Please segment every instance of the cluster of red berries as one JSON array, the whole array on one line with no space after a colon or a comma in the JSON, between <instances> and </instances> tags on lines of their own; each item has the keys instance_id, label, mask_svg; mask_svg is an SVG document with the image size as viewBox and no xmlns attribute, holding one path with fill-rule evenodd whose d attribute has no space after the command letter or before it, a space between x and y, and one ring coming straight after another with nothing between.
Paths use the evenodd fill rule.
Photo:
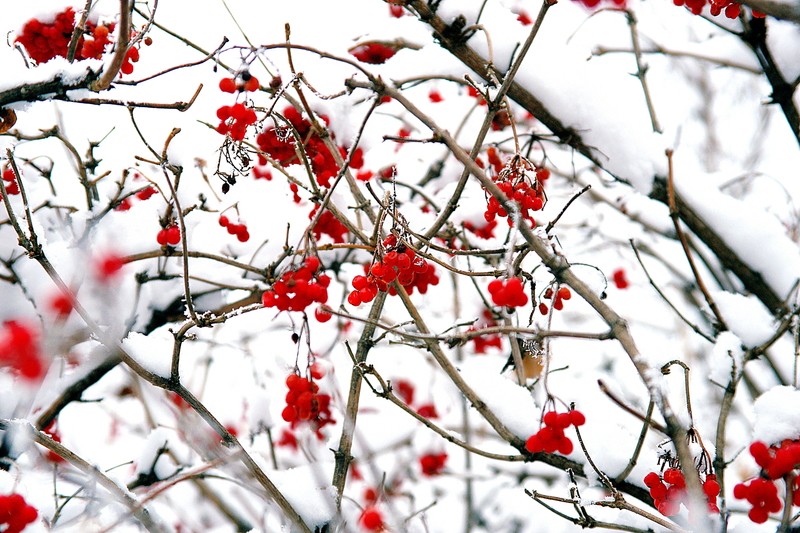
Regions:
<instances>
[{"instance_id":1,"label":"cluster of red berries","mask_svg":"<svg viewBox=\"0 0 800 533\"><path fill-rule=\"evenodd\" d=\"M226 93L247 92L254 92L258 90L260 86L259 80L248 72L244 72L234 77L223 78L219 83L219 87L221 91Z\"/></svg>"},{"instance_id":2,"label":"cluster of red berries","mask_svg":"<svg viewBox=\"0 0 800 533\"><path fill-rule=\"evenodd\" d=\"M309 160L316 179L320 186L330 187L330 180L338 173L339 168L334 157L319 134L313 130L311 123L302 117L299 111L293 107L289 106L284 109L283 116L291 125L297 133L297 138L291 133L287 127L270 127L261 132L256 138L256 142L261 150L283 166L288 166L302 163L297 156L295 148L298 139L302 139L304 151ZM355 148L349 166L354 169L359 169L364 165L362 148ZM264 166L269 162L263 155L259 154L259 165ZM346 157L348 151L340 146L339 151L342 158ZM322 120L327 124L328 118L323 115Z\"/></svg>"},{"instance_id":3,"label":"cluster of red berries","mask_svg":"<svg viewBox=\"0 0 800 533\"><path fill-rule=\"evenodd\" d=\"M441 474L444 469L448 457L447 453L442 452L440 453L431 453L423 455L419 458L419 462L422 473L425 476L431 477Z\"/></svg>"},{"instance_id":4,"label":"cluster of red berries","mask_svg":"<svg viewBox=\"0 0 800 533\"><path fill-rule=\"evenodd\" d=\"M362 43L350 49L349 53L362 62L370 64L382 64L395 55L398 50L394 47L389 46L383 43L374 42Z\"/></svg>"},{"instance_id":5,"label":"cluster of red berries","mask_svg":"<svg viewBox=\"0 0 800 533\"><path fill-rule=\"evenodd\" d=\"M551 300L552 308L558 311L563 310L563 301L571 299L572 294L569 288L561 286L555 292L552 287L548 287L543 294L543 298ZM547 304L543 302L539 302L538 308L541 314L545 315L549 313L549 308Z\"/></svg>"},{"instance_id":6,"label":"cluster of red berries","mask_svg":"<svg viewBox=\"0 0 800 533\"><path fill-rule=\"evenodd\" d=\"M415 387L410 381L403 379L391 380L392 391L410 407L413 407L414 401ZM416 410L419 415L428 418L438 418L438 413L433 403L427 403L416 406Z\"/></svg>"},{"instance_id":7,"label":"cluster of red berries","mask_svg":"<svg viewBox=\"0 0 800 533\"><path fill-rule=\"evenodd\" d=\"M494 174L492 179L509 200L515 203L521 217L529 222L533 226L537 225L531 212L540 211L544 206L546 198L544 195L542 183L545 178L539 178L550 172L542 168L538 169L525 159L517 154L504 164L501 169ZM497 216L508 217L508 212L495 197L487 194L487 208L484 214L484 219L488 222L493 221ZM487 149L488 160L496 171L501 160L493 146ZM507 218L509 226L513 225L513 219ZM534 177L529 176L533 170Z\"/></svg>"},{"instance_id":8,"label":"cluster of red berries","mask_svg":"<svg viewBox=\"0 0 800 533\"><path fill-rule=\"evenodd\" d=\"M775 481L779 479L792 479L793 486L792 497L792 505L800 506L800 478L795 471L800 468L800 440L785 440L778 445L768 446L764 442L757 441L751 444L749 448L750 453L761 469L761 475L745 483L739 483L734 488L734 498L747 500L752 507L748 514L749 518L756 523L763 523L767 520L770 513L776 513L781 510L782 504Z\"/></svg>"},{"instance_id":9,"label":"cluster of red berries","mask_svg":"<svg viewBox=\"0 0 800 533\"><path fill-rule=\"evenodd\" d=\"M494 237L494 231L498 224L497 223L496 218L490 221L486 221L482 226L477 226L473 223L469 221L465 221L463 224L465 229L471 232L477 236L483 239L490 239Z\"/></svg>"},{"instance_id":10,"label":"cluster of red berries","mask_svg":"<svg viewBox=\"0 0 800 533\"><path fill-rule=\"evenodd\" d=\"M542 452L551 453L557 452L566 455L571 454L574 448L572 441L565 434L565 429L571 426L579 427L585 424L586 420L582 412L576 410L572 410L565 413L558 413L555 411L549 411L544 414L543 419L544 426L536 433L527 439L525 446L526 450L532 453Z\"/></svg>"},{"instance_id":11,"label":"cluster of red berries","mask_svg":"<svg viewBox=\"0 0 800 533\"><path fill-rule=\"evenodd\" d=\"M782 503L778 493L778 489L773 481L759 477L751 480L747 483L740 483L735 486L733 494L735 498L745 500L752 506L748 512L748 516L751 521L755 523L763 523L767 521L770 513L778 513L782 508Z\"/></svg>"},{"instance_id":12,"label":"cluster of red berries","mask_svg":"<svg viewBox=\"0 0 800 533\"><path fill-rule=\"evenodd\" d=\"M274 307L282 311L304 311L312 302L325 303L328 298L327 289L331 281L330 277L320 271L321 261L313 255L305 258L303 265L294 270L288 270L283 273L279 280L275 282L270 290L264 292L262 296L262 302L264 306L269 308Z\"/></svg>"},{"instance_id":13,"label":"cluster of red berries","mask_svg":"<svg viewBox=\"0 0 800 533\"><path fill-rule=\"evenodd\" d=\"M224 105L217 109L216 114L220 121L216 129L217 132L223 135L229 135L233 140L240 141L244 139L247 129L251 125L255 124L257 117L255 110L244 103L239 102L231 106Z\"/></svg>"},{"instance_id":14,"label":"cluster of red berries","mask_svg":"<svg viewBox=\"0 0 800 533\"><path fill-rule=\"evenodd\" d=\"M229 218L221 214L218 220L219 225L225 228L230 235L235 235L240 242L246 242L249 240L250 236L247 226L240 221L236 223L231 222Z\"/></svg>"},{"instance_id":15,"label":"cluster of red berries","mask_svg":"<svg viewBox=\"0 0 800 533\"><path fill-rule=\"evenodd\" d=\"M390 284L395 280L410 294L416 289L422 294L426 293L429 285L437 285L439 280L435 267L392 234L387 237L382 243L385 250L382 258L375 258L364 275L356 275L351 282L354 290L348 294L347 300L351 305L356 306L371 302L379 291L387 292L391 295L396 295L398 291Z\"/></svg>"},{"instance_id":16,"label":"cluster of red berries","mask_svg":"<svg viewBox=\"0 0 800 533\"><path fill-rule=\"evenodd\" d=\"M507 307L520 307L525 306L528 302L528 297L525 293L522 279L517 277L512 277L507 279L496 279L489 283L488 290L495 305Z\"/></svg>"},{"instance_id":17,"label":"cluster of red berries","mask_svg":"<svg viewBox=\"0 0 800 533\"><path fill-rule=\"evenodd\" d=\"M177 224L172 224L158 231L156 239L158 244L162 246L168 246L166 245L174 246L180 243L181 239L181 234L180 229Z\"/></svg>"},{"instance_id":18,"label":"cluster of red berries","mask_svg":"<svg viewBox=\"0 0 800 533\"><path fill-rule=\"evenodd\" d=\"M56 14L52 22L44 22L37 19L31 19L24 25L16 41L24 47L32 60L38 63L43 63L57 56L66 57L69 45L75 26L75 12L71 6L60 13ZM86 30L91 38L80 36L76 55L78 59L99 58L102 54L106 44L110 43L108 36L113 29L113 24L106 26L97 26L90 22L86 22Z\"/></svg>"},{"instance_id":19,"label":"cluster of red berries","mask_svg":"<svg viewBox=\"0 0 800 533\"><path fill-rule=\"evenodd\" d=\"M326 425L334 423L330 409L331 395L319 393L319 386L311 379L292 373L286 378L286 384L289 390L285 396L286 406L282 412L282 418L294 428L301 423L310 423L316 432L318 437L322 438L321 429ZM314 372L321 378L323 374Z\"/></svg>"},{"instance_id":20,"label":"cluster of red berries","mask_svg":"<svg viewBox=\"0 0 800 533\"><path fill-rule=\"evenodd\" d=\"M644 479L644 484L648 487L650 495L653 499L656 508L663 516L674 516L679 513L681 504L686 502L687 496L685 477L679 468L667 468L661 476L655 472L648 473ZM703 491L707 499L708 512L719 513L716 501L721 489L714 474L707 474L701 482Z\"/></svg>"},{"instance_id":21,"label":"cluster of red berries","mask_svg":"<svg viewBox=\"0 0 800 533\"><path fill-rule=\"evenodd\" d=\"M148 199L154 195L158 192L156 188L152 186L149 186L142 189L137 192L132 196L128 196L123 199L115 208L115 210L120 211L127 211L133 206L132 197L140 201L144 201Z\"/></svg>"},{"instance_id":22,"label":"cluster of red berries","mask_svg":"<svg viewBox=\"0 0 800 533\"><path fill-rule=\"evenodd\" d=\"M722 13L729 19L733 19L738 18L741 12L741 4L732 0L672 0L676 6L684 6L692 13L699 16L703 11L706 5L709 5L709 11L712 16L717 16ZM753 18L764 18L765 14L755 10L751 10Z\"/></svg>"},{"instance_id":23,"label":"cluster of red berries","mask_svg":"<svg viewBox=\"0 0 800 533\"><path fill-rule=\"evenodd\" d=\"M484 354L488 352L488 349L493 347L498 349L502 349L502 336L498 334L487 334L474 337L472 338L475 353ZM482 313L482 319L477 323L466 331L474 331L478 329L482 329L488 327L496 326L497 322L490 310L484 309Z\"/></svg>"},{"instance_id":24,"label":"cluster of red berries","mask_svg":"<svg viewBox=\"0 0 800 533\"><path fill-rule=\"evenodd\" d=\"M318 242L324 234L331 237L335 243L342 243L346 242L345 237L349 231L346 226L339 221L331 211L326 209L320 216L317 222L312 229L315 238ZM309 214L309 219L313 219L320 207L317 204Z\"/></svg>"},{"instance_id":25,"label":"cluster of red berries","mask_svg":"<svg viewBox=\"0 0 800 533\"><path fill-rule=\"evenodd\" d=\"M574 0L581 4L585 7L591 9L596 8L603 0ZM609 0L612 7L620 8L624 9L626 5L626 0Z\"/></svg>"},{"instance_id":26,"label":"cluster of red berries","mask_svg":"<svg viewBox=\"0 0 800 533\"><path fill-rule=\"evenodd\" d=\"M6 168L2 173L2 179L5 183L5 189L8 195L13 195L20 194L19 183L18 185L16 175L12 168Z\"/></svg>"},{"instance_id":27,"label":"cluster of red berries","mask_svg":"<svg viewBox=\"0 0 800 533\"><path fill-rule=\"evenodd\" d=\"M7 366L24 379L32 381L42 378L46 370L40 350L40 345L37 333L31 326L11 319L0 326L0 367Z\"/></svg>"},{"instance_id":28,"label":"cluster of red berries","mask_svg":"<svg viewBox=\"0 0 800 533\"><path fill-rule=\"evenodd\" d=\"M133 63L139 62L140 56L140 52L138 46L132 46L127 50L122 64L120 67L120 71L122 74L129 75L133 72L134 68ZM151 42L149 37L143 42L147 43Z\"/></svg>"},{"instance_id":29,"label":"cluster of red berries","mask_svg":"<svg viewBox=\"0 0 800 533\"><path fill-rule=\"evenodd\" d=\"M31 59L37 63L44 63L55 57L66 57L75 27L76 14L73 8L69 7L55 15L52 22L46 22L36 19L29 20L23 27L16 41L24 47ZM99 25L91 21L87 21L85 25L84 34L79 36L75 55L77 59L97 59L101 58L107 47L112 43L111 36L116 24L112 23ZM123 63L120 69L123 74L130 74L134 71L133 63L138 62L140 56L139 47L133 46L127 50ZM153 40L147 36L143 42L149 46Z\"/></svg>"},{"instance_id":30,"label":"cluster of red berries","mask_svg":"<svg viewBox=\"0 0 800 533\"><path fill-rule=\"evenodd\" d=\"M36 520L38 516L38 512L36 508L28 504L20 494L13 493L6 495L0 495L0 526L4 526L3 533L19 533L25 529L28 525Z\"/></svg>"}]
</instances>

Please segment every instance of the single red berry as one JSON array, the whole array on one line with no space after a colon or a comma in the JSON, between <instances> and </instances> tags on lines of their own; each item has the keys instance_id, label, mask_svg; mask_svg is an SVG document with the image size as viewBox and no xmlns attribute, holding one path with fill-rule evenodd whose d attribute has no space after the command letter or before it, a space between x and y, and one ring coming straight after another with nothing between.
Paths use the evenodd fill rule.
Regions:
<instances>
[{"instance_id":1,"label":"single red berry","mask_svg":"<svg viewBox=\"0 0 800 533\"><path fill-rule=\"evenodd\" d=\"M368 531L379 531L384 527L382 515L379 510L373 506L369 506L363 511L359 520L360 524Z\"/></svg>"},{"instance_id":2,"label":"single red berry","mask_svg":"<svg viewBox=\"0 0 800 533\"><path fill-rule=\"evenodd\" d=\"M236 93L236 84L234 78L223 78L219 83L219 87L221 91L228 93Z\"/></svg>"},{"instance_id":3,"label":"single red berry","mask_svg":"<svg viewBox=\"0 0 800 533\"><path fill-rule=\"evenodd\" d=\"M577 427L584 425L586 421L585 415L581 411L577 410L573 410L569 412L570 424Z\"/></svg>"},{"instance_id":4,"label":"single red berry","mask_svg":"<svg viewBox=\"0 0 800 533\"><path fill-rule=\"evenodd\" d=\"M176 245L180 243L181 237L180 228L176 225L172 225L166 229L166 243L170 245Z\"/></svg>"},{"instance_id":5,"label":"single red berry","mask_svg":"<svg viewBox=\"0 0 800 533\"><path fill-rule=\"evenodd\" d=\"M321 323L328 322L332 318L332 314L328 312L321 307L318 307L315 311L314 315L316 320Z\"/></svg>"}]
</instances>

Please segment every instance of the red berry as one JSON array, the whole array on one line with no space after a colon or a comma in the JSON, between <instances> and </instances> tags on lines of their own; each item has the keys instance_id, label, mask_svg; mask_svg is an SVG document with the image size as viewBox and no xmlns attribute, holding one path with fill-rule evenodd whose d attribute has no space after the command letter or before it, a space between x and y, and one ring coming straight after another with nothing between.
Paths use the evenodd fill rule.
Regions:
<instances>
[{"instance_id":1,"label":"red berry","mask_svg":"<svg viewBox=\"0 0 800 533\"><path fill-rule=\"evenodd\" d=\"M172 225L165 230L166 233L165 238L167 244L172 245L176 245L180 243L181 237L180 228L176 225Z\"/></svg>"},{"instance_id":2,"label":"red berry","mask_svg":"<svg viewBox=\"0 0 800 533\"><path fill-rule=\"evenodd\" d=\"M321 323L328 322L332 318L332 314L326 311L322 307L318 307L315 311L314 315L316 320Z\"/></svg>"},{"instance_id":3,"label":"red berry","mask_svg":"<svg viewBox=\"0 0 800 533\"><path fill-rule=\"evenodd\" d=\"M570 424L577 427L585 424L586 420L585 416L581 411L575 410L569 411Z\"/></svg>"},{"instance_id":4,"label":"red berry","mask_svg":"<svg viewBox=\"0 0 800 533\"><path fill-rule=\"evenodd\" d=\"M378 531L382 529L384 524L381 513L374 507L370 506L363 511L359 520L360 524L369 531Z\"/></svg>"},{"instance_id":5,"label":"red berry","mask_svg":"<svg viewBox=\"0 0 800 533\"><path fill-rule=\"evenodd\" d=\"M219 83L219 87L221 91L228 93L232 93L236 92L236 84L234 78L223 78Z\"/></svg>"}]
</instances>

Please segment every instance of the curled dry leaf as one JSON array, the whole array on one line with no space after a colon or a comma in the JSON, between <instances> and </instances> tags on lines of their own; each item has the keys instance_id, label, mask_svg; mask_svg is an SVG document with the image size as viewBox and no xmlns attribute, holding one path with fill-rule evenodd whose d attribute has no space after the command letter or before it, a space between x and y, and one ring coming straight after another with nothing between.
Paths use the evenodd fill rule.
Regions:
<instances>
[{"instance_id":1,"label":"curled dry leaf","mask_svg":"<svg viewBox=\"0 0 800 533\"><path fill-rule=\"evenodd\" d=\"M12 109L4 108L0 108L0 134L8 132L15 124L17 119L16 113Z\"/></svg>"}]
</instances>

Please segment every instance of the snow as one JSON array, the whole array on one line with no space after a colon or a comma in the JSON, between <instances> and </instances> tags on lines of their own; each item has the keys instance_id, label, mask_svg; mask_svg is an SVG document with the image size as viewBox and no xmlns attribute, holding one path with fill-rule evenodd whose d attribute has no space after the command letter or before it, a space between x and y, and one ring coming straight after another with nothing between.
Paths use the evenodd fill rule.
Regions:
<instances>
[{"instance_id":1,"label":"snow","mask_svg":"<svg viewBox=\"0 0 800 533\"><path fill-rule=\"evenodd\" d=\"M743 367L743 359L742 340L730 331L726 331L719 334L713 348L710 359L710 365L709 379L713 382L722 385L727 385L737 373L741 372Z\"/></svg>"},{"instance_id":2,"label":"snow","mask_svg":"<svg viewBox=\"0 0 800 533\"><path fill-rule=\"evenodd\" d=\"M539 428L539 412L530 391L516 384L507 377L500 375L491 360L485 358L473 359L469 364L464 366L461 372L462 376L466 382L485 403L488 407L509 430L519 438L526 439L536 432Z\"/></svg>"},{"instance_id":3,"label":"snow","mask_svg":"<svg viewBox=\"0 0 800 533\"><path fill-rule=\"evenodd\" d=\"M761 302L754 297L722 291L714 291L711 296L720 310L723 318L730 329L742 342L747 348L753 348L764 343L772 337L775 331L776 324L774 319Z\"/></svg>"},{"instance_id":4,"label":"snow","mask_svg":"<svg viewBox=\"0 0 800 533\"><path fill-rule=\"evenodd\" d=\"M763 276L766 282L780 298L787 298L796 286L800 269L800 248L786 233L785 228L775 217L763 211L751 208L744 202L722 193L712 185L678 172L676 179L676 188L693 209L698 213L736 254L752 269ZM780 257L781 261L775 261L774 257Z\"/></svg>"},{"instance_id":5,"label":"snow","mask_svg":"<svg viewBox=\"0 0 800 533\"><path fill-rule=\"evenodd\" d=\"M800 390L790 386L775 386L758 397L753 406L755 417L755 422L753 430L753 439L764 442L769 445L779 443L785 439L794 440L800 438Z\"/></svg>"},{"instance_id":6,"label":"snow","mask_svg":"<svg viewBox=\"0 0 800 533\"><path fill-rule=\"evenodd\" d=\"M312 530L329 522L335 516L335 488L320 480L329 479L332 472L332 463L317 463L288 469L281 472L271 472L270 476L273 482Z\"/></svg>"},{"instance_id":7,"label":"snow","mask_svg":"<svg viewBox=\"0 0 800 533\"><path fill-rule=\"evenodd\" d=\"M184 298L183 259L165 256L154 237L166 222L170 173L138 158L152 159L174 127L182 128L168 149L169 163L183 166L178 196L185 213L187 248L212 257L189 258L189 282L198 311L214 312L252 293L251 303L306 249L318 254L332 279L327 305L345 315L322 325L309 313L233 312L225 323L193 329L183 345L180 381L236 436L312 528L340 519L342 530L356 532L367 489L377 489L388 531L446 532L465 528L468 507L474 531L572 532L581 528L539 508L521 488L568 498L567 473L542 463L505 462L468 454L363 385L352 453L363 479L350 472L338 517L331 465L341 437L352 368L345 342L355 351L369 307L345 303L353 278L373 256L362 247L303 241L313 200L305 189L296 205L284 177L274 170L271 182L244 176L224 195L214 171L229 171L215 126L215 109L238 98L216 89L225 70L208 62L133 85L118 83L108 93L72 92L70 96L157 103L187 100L201 82L205 86L189 111L136 108L137 134L125 108L60 102L16 103L19 131L34 138L57 124L75 152L56 139L18 141L0 136L0 152L12 147L35 213L33 222L46 255L92 318L140 364L159 377L170 378L175 322L149 328L153 315ZM675 184L682 197L789 306L793 305L800 264L798 214L800 150L777 106L762 105L771 89L753 72L666 54L646 54L647 76L664 134L653 132L631 54L592 54L599 46L631 46L625 14L609 8L593 14L574 1L553 5L516 79L588 145L597 164L562 146L511 102L523 154L551 170L541 225L555 218L584 183L593 189L572 203L550 235L536 229L628 326L645 374L641 377L617 341L606 338L609 325L575 293L562 310L545 316L532 304L510 314L514 326L566 332L549 338L550 375L519 386L502 368L509 354L508 339L488 354L476 354L472 343L440 347L481 401L521 440L538 431L543 406L575 406L588 416L580 434L593 461L612 478L624 470L638 441L650 396L668 398L672 410L661 413L688 422L682 372L663 377L659 366L677 358L690 366L695 425L707 445L715 441L722 392L749 349L770 340L780 322L699 244L710 274L705 280L729 328L709 342L687 327L652 289L629 247L630 238L639 244L653 281L702 332L714 333L713 320L692 280L665 205L648 197L654 177L666 177L665 147L675 148ZM226 0L187 18L185 5L161 2L156 20L209 52L228 36L232 41L218 57L235 70L247 67L266 85L279 74L288 94L298 99L283 43L285 22L291 23L293 43L352 59L347 50L360 42L403 40L412 45L381 65L361 65L388 83L402 84L403 93L469 150L486 112L458 83L468 72L413 15L391 18L385 1L359 0L343 5L315 0L278 3ZM173 457L160 456L153 472L160 479L196 466L217 452L220 440L199 417L120 365L63 409L56 422L63 443L122 485L151 470L160 447L167 444ZM16 244L17 236L0 213L0 320L32 320L42 331L45 355L53 363L40 386L24 383L4 366L0 370L0 418L27 425L94 369L108 352L75 312L61 321L47 307L56 285ZM423 233L451 195L463 169L439 142L396 143L382 140L406 126L415 140L429 141L430 133L396 101L380 105L364 128L365 169L397 166L397 184L372 180L375 193L396 192L398 208L414 231ZM388 297L367 361L386 381L406 380L416 388L413 408L435 404L439 428L481 450L517 455L466 401L428 352L398 298ZM759 359L747 362L748 384L737 389L724 441L731 531L757 531L731 487L754 472L744 450L753 437L770 443L800 436L800 402L792 383L795 341L788 334L771 348L774 370ZM87 483L67 466L53 467L39 448L0 434L15 460L10 472L0 471L0 495L17 490L37 506L43 519L25 531L45 531L60 505L53 531L103 530L130 516L127 509L88 496L64 500ZM488 276L464 276L507 268L506 256L452 255L422 243L418 247L463 273L438 268L440 284L411 298L434 336L456 338L486 309ZM662 46L754 68L756 59L737 37L669 3L630 1L645 49ZM349 146L362 125L372 95L362 90L333 98L359 70L298 48L292 55L311 109L330 118L337 143ZM481 26L468 43L504 71L530 29L515 20L520 8L535 18L537 6L519 1L443 0L437 12L448 22L461 13ZM291 527L234 460L203 480L256 530L275 531ZM294 428L282 418L290 372L305 373L312 358L326 371L317 386L332 397L333 423L319 436L305 422ZM180 482L147 504L164 523L198 531L228 531L232 523L190 483ZM1 91L57 77L74 80L107 62L60 60L28 69L17 49L0 47ZM130 81L199 59L204 55L156 28ZM567 457L585 467L577 485L592 517L645 530L656 526L639 516L591 505L607 497L569 428L575 451ZM799 74L797 25L770 20L768 37L780 69L792 81ZM463 223L483 224L487 195L471 177L447 231L461 236ZM32 16L52 16L66 1L6 5L2 29L13 33ZM658 444L665 437L651 428L628 482L641 487L645 473L658 470ZM518 263L536 304L555 276L531 253ZM127 264L111 284L97 278L94 260L109 252L149 256ZM91 210L75 169L95 142L97 200ZM344 182L330 198L340 211L368 233L374 231ZM110 199L150 182L167 194L102 214ZM491 240L463 231L470 248L506 249L515 241L502 218ZM217 221L222 212L247 223L252 240L239 243ZM418 459L429 452L449 454L440 476L422 476ZM485 165L485 147L512 150L509 128L489 131L480 155ZM624 268L631 285L620 289L606 279L617 268ZM101 0L91 16L114 16L117 1ZM426 206L403 185L420 185L438 206ZM246 95L262 110L275 103L265 92ZM441 160L443 170L425 186L418 183ZM260 274L225 265L227 258L254 266ZM293 165L288 174L307 185L305 169ZM596 384L599 378L628 409L621 408ZM278 442L291 429L298 449ZM244 35L261 48L257 56L246 46ZM443 95L442 103L428 99L431 88ZM436 238L434 245L462 246ZM138 529L128 520L119 531ZM19 215L21 198L10 199ZM734 31L738 21L720 21Z\"/></svg>"},{"instance_id":8,"label":"snow","mask_svg":"<svg viewBox=\"0 0 800 533\"><path fill-rule=\"evenodd\" d=\"M122 346L130 356L147 370L162 378L169 378L171 369L173 337L165 328L146 336L137 332L131 332L122 342Z\"/></svg>"}]
</instances>

